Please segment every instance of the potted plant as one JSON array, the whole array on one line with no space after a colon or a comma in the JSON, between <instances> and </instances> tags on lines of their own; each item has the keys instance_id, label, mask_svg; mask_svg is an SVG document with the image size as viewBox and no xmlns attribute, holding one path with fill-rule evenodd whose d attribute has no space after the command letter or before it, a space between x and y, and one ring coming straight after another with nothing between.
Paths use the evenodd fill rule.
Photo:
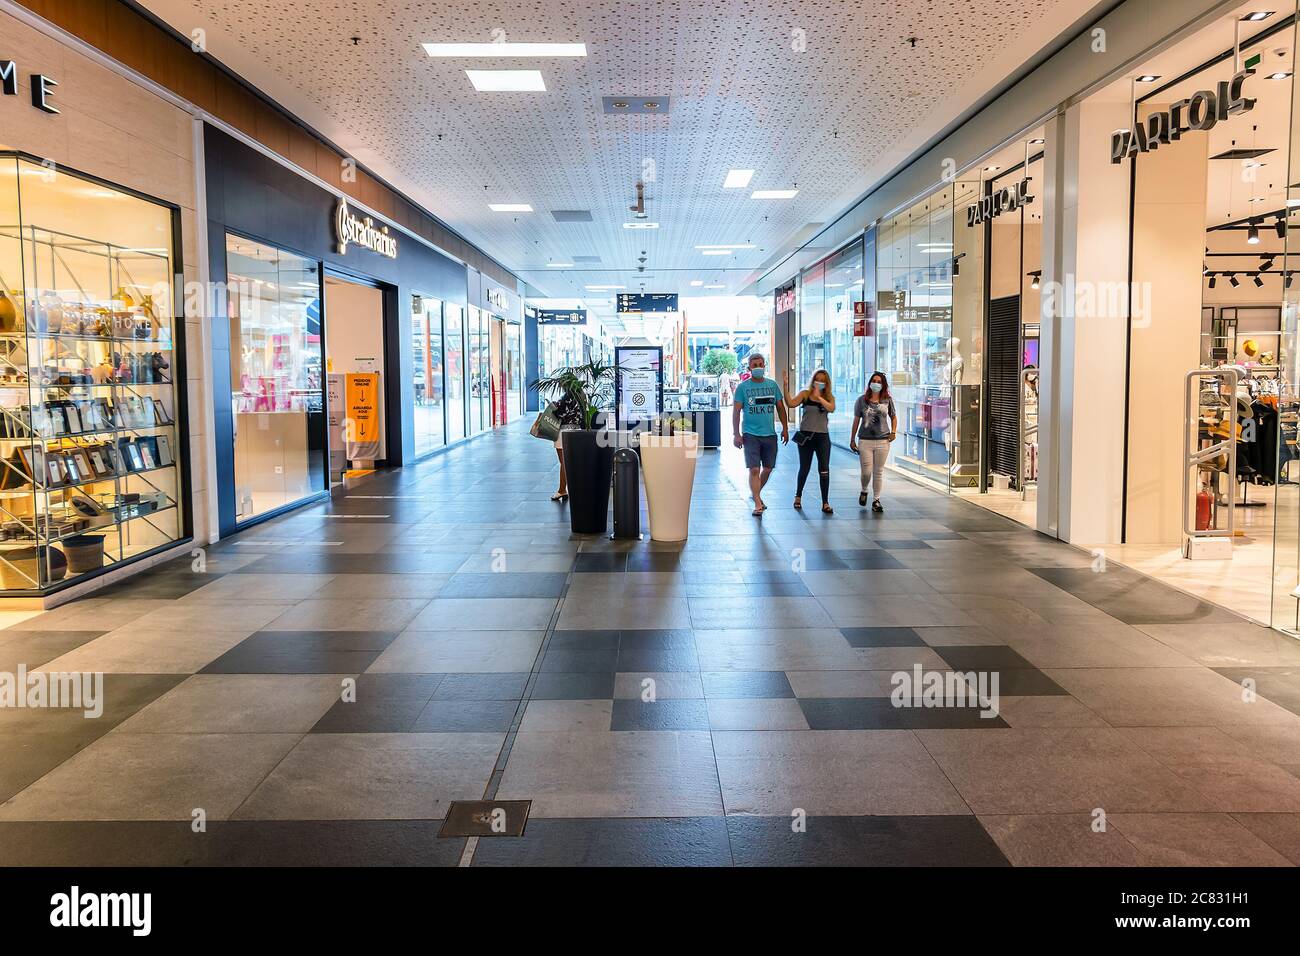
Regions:
<instances>
[{"instance_id":1,"label":"potted plant","mask_svg":"<svg viewBox=\"0 0 1300 956\"><path fill-rule=\"evenodd\" d=\"M612 398L614 368L597 360L579 366L563 368L533 384L539 395L555 405L555 412L561 423L561 440L569 491L571 531L578 534L604 534L607 528L614 447L608 437L595 427L598 414Z\"/></svg>"},{"instance_id":2,"label":"potted plant","mask_svg":"<svg viewBox=\"0 0 1300 956\"><path fill-rule=\"evenodd\" d=\"M689 415L668 415L658 421L658 428L640 436L640 454L645 487L651 540L679 543L688 537L690 508L700 437L695 431Z\"/></svg>"}]
</instances>

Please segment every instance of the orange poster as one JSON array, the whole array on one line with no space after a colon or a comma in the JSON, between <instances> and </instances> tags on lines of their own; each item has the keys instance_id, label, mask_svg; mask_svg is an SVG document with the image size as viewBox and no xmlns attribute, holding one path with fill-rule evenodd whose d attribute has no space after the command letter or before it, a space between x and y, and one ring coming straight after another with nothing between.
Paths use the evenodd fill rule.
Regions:
<instances>
[{"instance_id":1,"label":"orange poster","mask_svg":"<svg viewBox=\"0 0 1300 956\"><path fill-rule=\"evenodd\" d=\"M351 439L354 444L365 444L379 441L379 375L375 373L348 373L346 380L346 396L347 416L353 423Z\"/></svg>"}]
</instances>

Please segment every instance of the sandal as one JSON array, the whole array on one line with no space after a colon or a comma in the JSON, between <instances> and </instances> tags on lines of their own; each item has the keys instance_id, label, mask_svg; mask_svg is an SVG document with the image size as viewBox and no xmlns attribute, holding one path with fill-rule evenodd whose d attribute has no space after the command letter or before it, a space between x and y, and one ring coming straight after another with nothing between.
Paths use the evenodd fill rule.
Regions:
<instances>
[{"instance_id":1,"label":"sandal","mask_svg":"<svg viewBox=\"0 0 1300 956\"><path fill-rule=\"evenodd\" d=\"M859 494L858 502L860 506L865 507L868 502L868 495L865 491Z\"/></svg>"},{"instance_id":2,"label":"sandal","mask_svg":"<svg viewBox=\"0 0 1300 956\"><path fill-rule=\"evenodd\" d=\"M823 503L821 510L825 514L830 515L834 513L832 506L828 503Z\"/></svg>"},{"instance_id":3,"label":"sandal","mask_svg":"<svg viewBox=\"0 0 1300 956\"><path fill-rule=\"evenodd\" d=\"M753 516L758 517L762 517L763 512L766 510L766 506L761 504L756 506L752 513Z\"/></svg>"},{"instance_id":4,"label":"sandal","mask_svg":"<svg viewBox=\"0 0 1300 956\"><path fill-rule=\"evenodd\" d=\"M802 510L801 496L797 495L794 499L793 506L795 510Z\"/></svg>"},{"instance_id":5,"label":"sandal","mask_svg":"<svg viewBox=\"0 0 1300 956\"><path fill-rule=\"evenodd\" d=\"M558 492L551 496L550 500L556 502L561 502L566 501L569 496L567 492L562 493Z\"/></svg>"}]
</instances>

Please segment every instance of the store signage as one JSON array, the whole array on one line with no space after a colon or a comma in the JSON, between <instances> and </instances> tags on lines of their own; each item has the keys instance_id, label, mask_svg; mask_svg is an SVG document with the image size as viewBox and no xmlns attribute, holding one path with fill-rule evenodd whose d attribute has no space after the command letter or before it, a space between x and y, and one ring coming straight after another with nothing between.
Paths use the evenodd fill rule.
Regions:
<instances>
[{"instance_id":1,"label":"store signage","mask_svg":"<svg viewBox=\"0 0 1300 956\"><path fill-rule=\"evenodd\" d=\"M351 424L348 440L357 445L379 442L378 393L379 374L375 373L348 373L346 377L346 397L347 417Z\"/></svg>"},{"instance_id":2,"label":"store signage","mask_svg":"<svg viewBox=\"0 0 1300 956\"><path fill-rule=\"evenodd\" d=\"M578 309L572 310L558 310L538 309L537 314L538 325L585 325L587 321L587 311Z\"/></svg>"},{"instance_id":3,"label":"store signage","mask_svg":"<svg viewBox=\"0 0 1300 956\"><path fill-rule=\"evenodd\" d=\"M1201 90L1188 99L1178 100L1166 110L1153 113L1143 122L1136 123L1131 130L1119 130L1111 135L1111 162L1117 164L1134 155L1151 151L1179 140L1188 131L1207 131L1233 116L1253 110L1257 101L1244 97L1242 89L1245 80L1254 74L1254 69L1244 69L1233 76L1231 80L1219 82L1216 90Z\"/></svg>"},{"instance_id":4,"label":"store signage","mask_svg":"<svg viewBox=\"0 0 1300 956\"><path fill-rule=\"evenodd\" d=\"M674 313L678 311L679 298L677 294L641 294L621 293L617 297L617 312L621 314L662 313Z\"/></svg>"},{"instance_id":5,"label":"store signage","mask_svg":"<svg viewBox=\"0 0 1300 956\"><path fill-rule=\"evenodd\" d=\"M1033 198L1029 193L1031 179L1025 178L1018 182L982 198L978 203L967 206L967 222L969 228L991 220L1005 213L1015 211L1032 202Z\"/></svg>"},{"instance_id":6,"label":"store signage","mask_svg":"<svg viewBox=\"0 0 1300 956\"><path fill-rule=\"evenodd\" d=\"M346 254L349 245L353 244L370 250L391 259L396 259L398 254L398 245L396 237L389 234L389 226L375 227L373 218L368 217L362 219L352 214L346 199L340 197L335 208L334 219L335 236L339 254Z\"/></svg>"},{"instance_id":7,"label":"store signage","mask_svg":"<svg viewBox=\"0 0 1300 956\"><path fill-rule=\"evenodd\" d=\"M875 324L870 312L869 304L864 301L855 301L853 304L854 318L853 333L855 337L862 337L875 336Z\"/></svg>"},{"instance_id":8,"label":"store signage","mask_svg":"<svg viewBox=\"0 0 1300 956\"><path fill-rule=\"evenodd\" d=\"M795 311L796 303L795 286L792 284L787 287L776 290L775 310L778 315Z\"/></svg>"},{"instance_id":9,"label":"store signage","mask_svg":"<svg viewBox=\"0 0 1300 956\"><path fill-rule=\"evenodd\" d=\"M503 290L486 286L484 286L482 293L484 302L490 307L505 312L508 307L506 294Z\"/></svg>"},{"instance_id":10,"label":"store signage","mask_svg":"<svg viewBox=\"0 0 1300 956\"><path fill-rule=\"evenodd\" d=\"M662 412L662 369L663 351L661 347L638 347L631 346L615 348L616 382L616 407L617 421L620 427L639 421L656 419Z\"/></svg>"},{"instance_id":11,"label":"store signage","mask_svg":"<svg viewBox=\"0 0 1300 956\"><path fill-rule=\"evenodd\" d=\"M42 74L31 74L30 79L31 102L34 107L46 113L57 114L62 112L49 103L49 99L53 92L53 88L59 86L58 82ZM18 74L16 61L11 60L0 60L0 94L14 96L18 94Z\"/></svg>"}]
</instances>

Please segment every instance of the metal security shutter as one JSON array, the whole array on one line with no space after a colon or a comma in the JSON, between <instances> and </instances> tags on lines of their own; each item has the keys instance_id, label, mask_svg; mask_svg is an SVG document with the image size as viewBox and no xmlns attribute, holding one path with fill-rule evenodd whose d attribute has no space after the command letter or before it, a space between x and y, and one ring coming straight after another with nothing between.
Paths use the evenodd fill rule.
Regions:
<instances>
[{"instance_id":1,"label":"metal security shutter","mask_svg":"<svg viewBox=\"0 0 1300 956\"><path fill-rule=\"evenodd\" d=\"M989 304L986 350L986 370L988 381L987 404L987 450L989 471L1019 481L1018 466L1020 379L1022 357L1020 350L1020 296L1012 296L993 300Z\"/></svg>"}]
</instances>

